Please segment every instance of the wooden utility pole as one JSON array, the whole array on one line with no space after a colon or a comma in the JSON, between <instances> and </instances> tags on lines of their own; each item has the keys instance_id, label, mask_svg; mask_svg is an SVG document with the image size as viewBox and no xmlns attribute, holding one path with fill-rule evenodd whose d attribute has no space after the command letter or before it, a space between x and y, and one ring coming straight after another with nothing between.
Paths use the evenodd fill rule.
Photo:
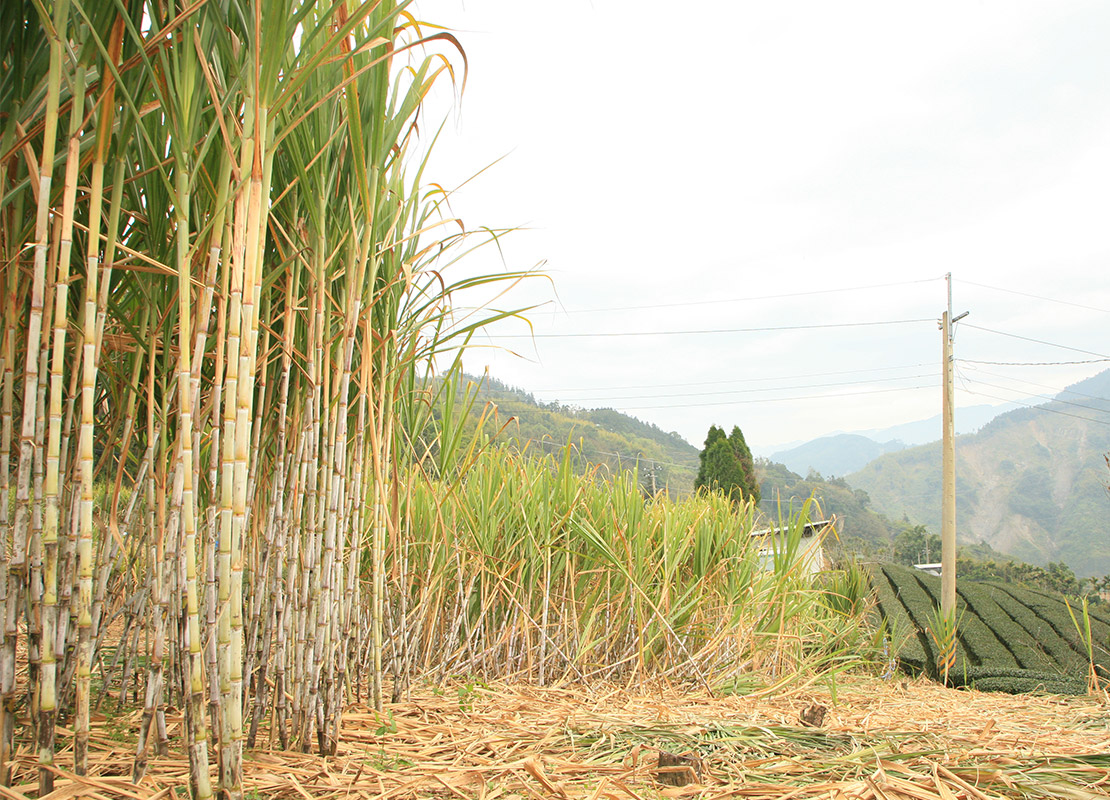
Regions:
<instances>
[{"instance_id":1,"label":"wooden utility pole","mask_svg":"<svg viewBox=\"0 0 1110 800\"><path fill-rule=\"evenodd\" d=\"M955 457L953 322L966 316L966 312L953 319L952 306L951 272L946 276L947 286L947 308L942 317L941 323L943 343L942 368L943 376L942 431L942 559L941 612L947 616L955 614L956 602L956 530L955 509L956 487Z\"/></svg>"},{"instance_id":2,"label":"wooden utility pole","mask_svg":"<svg viewBox=\"0 0 1110 800\"><path fill-rule=\"evenodd\" d=\"M955 530L955 455L954 438L952 341L951 334L951 315L950 308L942 315L943 351L942 456L942 573L941 610L946 616L954 612L956 595L955 553L956 549Z\"/></svg>"}]
</instances>

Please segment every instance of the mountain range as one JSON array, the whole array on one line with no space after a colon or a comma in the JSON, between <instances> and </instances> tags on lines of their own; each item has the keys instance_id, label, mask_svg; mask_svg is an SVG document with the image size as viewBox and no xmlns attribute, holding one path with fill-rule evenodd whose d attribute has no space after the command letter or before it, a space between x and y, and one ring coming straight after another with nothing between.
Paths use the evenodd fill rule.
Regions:
<instances>
[{"instance_id":1,"label":"mountain range","mask_svg":"<svg viewBox=\"0 0 1110 800\"><path fill-rule=\"evenodd\" d=\"M957 540L967 543L986 543L996 550L1037 565L1062 561L1082 577L1110 573L1110 501L1106 455L1110 450L1110 378L1109 370L1067 388L1048 403L1002 413L975 433L957 437ZM848 484L867 493L875 507L892 519L903 518L940 532L941 450L939 441L884 454L845 477Z\"/></svg>"},{"instance_id":2,"label":"mountain range","mask_svg":"<svg viewBox=\"0 0 1110 800\"><path fill-rule=\"evenodd\" d=\"M1110 503L1106 454L1110 452L1110 376L1110 369L1066 389L1048 403L1011 409L986 406L957 409L957 423L966 433L957 437L957 536L961 544L1004 554L1041 566L1063 561L1081 577L1110 574ZM940 421L932 419L875 431L835 434L797 445L758 459L764 511L774 518L780 505L792 507L816 495L824 513L837 513L850 552L879 556L906 525L922 525L935 534L940 532ZM608 473L637 469L645 493L665 489L678 496L691 493L700 450L677 434L610 409L591 410L536 402L529 393L486 378L481 383L478 406L497 407L496 438L539 451L573 444L585 469L599 468Z\"/></svg>"},{"instance_id":3,"label":"mountain range","mask_svg":"<svg viewBox=\"0 0 1110 800\"><path fill-rule=\"evenodd\" d=\"M838 432L814 440L777 447L758 449L757 454L784 465L798 474L806 475L813 471L824 476L843 476L861 469L868 463L882 455L938 440L941 435L941 416L937 416L881 429L865 430L848 433ZM972 433L1003 413L1022 407L1014 402L998 406L978 405L958 408L955 421L957 435Z\"/></svg>"}]
</instances>

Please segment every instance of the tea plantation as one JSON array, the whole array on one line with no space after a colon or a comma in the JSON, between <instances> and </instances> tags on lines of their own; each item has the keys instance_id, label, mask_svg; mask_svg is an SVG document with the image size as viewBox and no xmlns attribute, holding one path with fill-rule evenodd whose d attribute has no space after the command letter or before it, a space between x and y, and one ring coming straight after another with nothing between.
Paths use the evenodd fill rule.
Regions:
<instances>
[{"instance_id":1,"label":"tea plantation","mask_svg":"<svg viewBox=\"0 0 1110 800\"><path fill-rule=\"evenodd\" d=\"M956 668L949 673L948 683L955 686L972 686L981 690L1014 692L1043 691L1060 694L1086 694L1091 666L1085 634L1081 636L1071 614L1085 628L1082 608L1073 601L1070 612L1064 597L1007 583L958 581L957 613L959 622ZM936 643L929 629L940 600L941 578L907 567L892 565L874 565L869 572L877 600L877 611L896 645L903 641L897 657L904 670L938 679ZM1110 614L1102 607L1091 606L1089 615L1094 666L1101 680L1110 676Z\"/></svg>"}]
</instances>

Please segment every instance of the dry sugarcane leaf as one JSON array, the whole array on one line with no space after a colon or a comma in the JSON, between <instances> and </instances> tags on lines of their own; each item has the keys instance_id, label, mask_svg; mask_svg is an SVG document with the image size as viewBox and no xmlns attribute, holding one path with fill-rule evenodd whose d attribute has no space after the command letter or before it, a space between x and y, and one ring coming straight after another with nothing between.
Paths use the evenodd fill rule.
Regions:
<instances>
[{"instance_id":1,"label":"dry sugarcane leaf","mask_svg":"<svg viewBox=\"0 0 1110 800\"><path fill-rule=\"evenodd\" d=\"M525 759L523 766L525 770L544 786L545 789L563 798L567 798L568 796L564 789L559 785L551 781L544 772L541 762L537 759L533 757Z\"/></svg>"}]
</instances>

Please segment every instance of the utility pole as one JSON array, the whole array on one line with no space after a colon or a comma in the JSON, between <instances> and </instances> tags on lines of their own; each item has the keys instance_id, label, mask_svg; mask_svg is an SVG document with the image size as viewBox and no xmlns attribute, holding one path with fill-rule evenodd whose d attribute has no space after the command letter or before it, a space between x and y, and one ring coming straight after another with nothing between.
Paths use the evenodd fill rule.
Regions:
<instances>
[{"instance_id":1,"label":"utility pole","mask_svg":"<svg viewBox=\"0 0 1110 800\"><path fill-rule=\"evenodd\" d=\"M951 273L947 273L947 310L943 313L941 324L943 343L942 356L943 360L942 445L942 567L941 610L946 616L955 614L956 602L956 531L955 508L956 483L955 462L954 387L953 324L969 312L965 312L952 319L952 294Z\"/></svg>"}]
</instances>

